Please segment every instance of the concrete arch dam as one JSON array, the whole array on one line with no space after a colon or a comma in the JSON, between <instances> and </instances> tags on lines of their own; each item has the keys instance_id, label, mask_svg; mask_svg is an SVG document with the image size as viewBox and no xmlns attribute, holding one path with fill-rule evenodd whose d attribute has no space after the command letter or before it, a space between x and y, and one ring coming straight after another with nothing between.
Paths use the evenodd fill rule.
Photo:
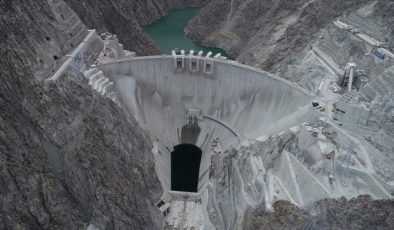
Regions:
<instances>
[{"instance_id":1,"label":"concrete arch dam","mask_svg":"<svg viewBox=\"0 0 394 230\"><path fill-rule=\"evenodd\" d=\"M127 113L135 117L140 126L146 130L157 148L156 157L157 172L165 190L171 190L171 153L174 147L182 142L181 133L182 127L192 118L198 121L199 131L194 144L202 150L198 187L198 192L208 180L211 144L215 140L219 140L224 148L229 148L238 138L257 138L263 135L269 135L299 122L312 114L300 114L301 110L312 101L312 96L293 84L263 71L231 61L214 58L183 56L177 59L177 56L164 55L162 56L142 57L114 61L97 67L107 77L113 82L121 104Z\"/></svg>"}]
</instances>

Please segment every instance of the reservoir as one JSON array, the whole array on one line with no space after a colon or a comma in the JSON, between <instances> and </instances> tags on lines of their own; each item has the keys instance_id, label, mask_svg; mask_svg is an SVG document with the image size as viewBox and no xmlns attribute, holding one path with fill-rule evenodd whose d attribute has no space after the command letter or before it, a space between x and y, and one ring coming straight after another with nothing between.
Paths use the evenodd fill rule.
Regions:
<instances>
[{"instance_id":1,"label":"reservoir","mask_svg":"<svg viewBox=\"0 0 394 230\"><path fill-rule=\"evenodd\" d=\"M144 31L158 44L164 54L171 54L171 51L177 48L180 50L184 50L187 52L191 50L197 52L201 50L206 53L212 50L213 54L220 53L224 56L228 56L227 55L224 50L217 48L209 48L198 45L193 40L186 36L184 30L188 23L194 15L198 10L198 8L189 8L185 9L181 9L171 10L169 15L160 19L149 25L144 27Z\"/></svg>"}]
</instances>

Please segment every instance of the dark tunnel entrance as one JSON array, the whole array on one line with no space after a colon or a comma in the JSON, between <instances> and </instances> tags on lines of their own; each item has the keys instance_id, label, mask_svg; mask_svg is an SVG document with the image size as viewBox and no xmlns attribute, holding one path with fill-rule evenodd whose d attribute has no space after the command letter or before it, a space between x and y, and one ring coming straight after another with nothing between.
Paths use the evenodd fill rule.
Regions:
<instances>
[{"instance_id":1,"label":"dark tunnel entrance","mask_svg":"<svg viewBox=\"0 0 394 230\"><path fill-rule=\"evenodd\" d=\"M176 191L197 192L198 188L198 179L199 175L200 163L202 155L202 152L200 148L192 144L180 144L176 146L175 145L174 150L171 154L171 190Z\"/></svg>"}]
</instances>

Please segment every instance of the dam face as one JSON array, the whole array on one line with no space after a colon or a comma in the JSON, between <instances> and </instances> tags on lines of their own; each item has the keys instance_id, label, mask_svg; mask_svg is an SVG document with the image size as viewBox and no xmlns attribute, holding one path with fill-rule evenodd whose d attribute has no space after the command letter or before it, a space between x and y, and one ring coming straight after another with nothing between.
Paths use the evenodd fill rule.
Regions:
<instances>
[{"instance_id":1,"label":"dam face","mask_svg":"<svg viewBox=\"0 0 394 230\"><path fill-rule=\"evenodd\" d=\"M135 117L140 126L147 131L154 145L157 169L157 173L165 190L173 190L171 180L172 176L171 153L179 154L173 147L183 143L192 144L201 149L201 163L199 167L197 192L204 188L208 182L211 158L210 153L214 145L220 143L222 150L230 149L232 145L239 143L240 138L256 138L263 135L267 136L279 130L287 128L303 119L308 119L308 110L303 109L310 104L313 98L301 89L284 80L257 69L217 58L208 58L196 56L164 56L142 57L121 60L96 66L102 73L114 83L114 87L122 106L128 114ZM198 122L198 130L189 131L189 136L182 135L184 126L188 123L188 118L193 118L194 122Z\"/></svg>"}]
</instances>

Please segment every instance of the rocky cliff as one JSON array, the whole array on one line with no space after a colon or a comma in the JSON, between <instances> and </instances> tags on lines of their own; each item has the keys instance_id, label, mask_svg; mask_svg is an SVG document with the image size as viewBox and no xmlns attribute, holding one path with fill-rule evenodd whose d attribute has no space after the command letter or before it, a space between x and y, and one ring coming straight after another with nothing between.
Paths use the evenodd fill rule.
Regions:
<instances>
[{"instance_id":1,"label":"rocky cliff","mask_svg":"<svg viewBox=\"0 0 394 230\"><path fill-rule=\"evenodd\" d=\"M280 0L273 1L269 0L250 0L246 1L240 0L213 0L206 5L190 22L186 30L188 36L206 46L223 48L232 57L240 61L271 71L276 71L281 65L290 61L291 57L296 56L312 42L319 38L320 34L334 19L354 11L368 3L375 2L370 0L352 1L342 1L304 0L300 1ZM374 16L384 18L379 23L389 25L392 16L392 1L384 1L378 1Z\"/></svg>"},{"instance_id":2,"label":"rocky cliff","mask_svg":"<svg viewBox=\"0 0 394 230\"><path fill-rule=\"evenodd\" d=\"M296 83L307 90L320 96L319 85L330 79L334 81L340 75L332 70L333 66L342 71L347 63L355 63L359 69L367 71L369 83L353 96L361 100L355 104L363 103L373 110L365 125L355 124L345 124L344 128L368 141L371 147L373 162L379 174L383 175L384 181L388 181L393 173L385 162L391 162L393 147L392 143L394 126L392 111L394 84L393 78L394 66L392 60L380 61L372 55L368 55L373 49L345 29L336 27L333 22L338 19L347 23L390 49L394 49L394 34L392 25L394 20L394 2L389 0L334 1L308 0L295 1L281 0L250 0L246 1L234 0L230 1L218 0L212 0L190 21L186 31L189 36L204 45L223 48L237 61L272 72L283 78ZM325 57L326 62L316 56L316 50ZM344 103L342 107L348 108L352 106Z\"/></svg>"},{"instance_id":3,"label":"rocky cliff","mask_svg":"<svg viewBox=\"0 0 394 230\"><path fill-rule=\"evenodd\" d=\"M64 55L74 49L71 45L80 43L86 34L86 28L75 13L61 0L42 1L27 1L23 0L9 1L1 0L0 5L0 53L2 57L0 61L0 205L0 229L86 229L89 225L102 229L155 229L161 226L161 215L154 206L162 193L160 183L156 176L150 142L133 119L126 117L120 109L110 100L91 90L81 74L70 69L55 83L44 86L34 76L42 66L42 58L62 60Z\"/></svg>"},{"instance_id":4,"label":"rocky cliff","mask_svg":"<svg viewBox=\"0 0 394 230\"><path fill-rule=\"evenodd\" d=\"M311 207L304 210L297 207L291 203L286 201L278 201L273 204L275 212L266 212L263 207L257 207L249 211L245 222L244 229L323 229L393 229L394 225L394 200L374 200L369 196L360 196L349 200L343 198L335 200L333 199L325 199L318 202Z\"/></svg>"},{"instance_id":5,"label":"rocky cliff","mask_svg":"<svg viewBox=\"0 0 394 230\"><path fill-rule=\"evenodd\" d=\"M223 152L212 157L212 164L216 166L210 172L209 200L207 209L211 223L218 229L242 229L245 212L248 208L261 204L264 200L268 200L266 190L266 179L260 180L262 178L267 178L266 171L271 170L278 165L281 157L286 151L290 149L295 140L295 136L289 133L278 136L272 136L264 142L258 142L251 145L244 145L238 146L230 151L226 150ZM259 159L261 164L258 166L255 165L255 159Z\"/></svg>"},{"instance_id":6,"label":"rocky cliff","mask_svg":"<svg viewBox=\"0 0 394 230\"><path fill-rule=\"evenodd\" d=\"M377 197L374 189L376 185L372 183L363 189L355 184L359 181L363 181L364 175L353 174L346 188L342 186L345 179L338 165L333 171L336 180L333 186L328 179L329 171L321 159L321 149L312 147L311 143L317 141L304 130L293 127L293 131L271 136L262 141L245 143L231 150L213 156L212 161L215 166L210 172L209 200L207 209L211 223L219 229L392 229L394 223L392 219L394 213L393 204L394 200L384 200L389 196L385 196L379 200L373 200L368 194L375 198ZM324 129L332 134L331 138L338 142L342 138L332 127L328 126ZM339 197L346 196L349 200L343 199L329 199L325 197ZM349 186L357 188L348 192ZM349 199L358 195L362 195L357 198Z\"/></svg>"}]
</instances>

